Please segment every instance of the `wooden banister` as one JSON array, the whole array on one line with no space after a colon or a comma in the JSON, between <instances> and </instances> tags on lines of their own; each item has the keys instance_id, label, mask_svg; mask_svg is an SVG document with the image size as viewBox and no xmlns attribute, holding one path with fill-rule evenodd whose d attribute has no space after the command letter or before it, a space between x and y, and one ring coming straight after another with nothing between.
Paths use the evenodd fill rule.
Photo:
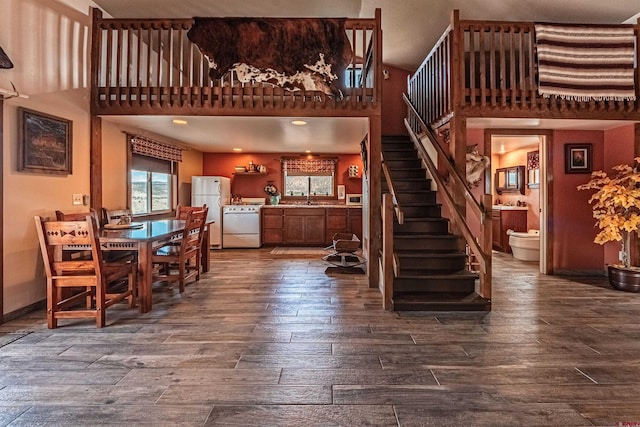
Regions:
<instances>
[{"instance_id":1,"label":"wooden banister","mask_svg":"<svg viewBox=\"0 0 640 427\"><path fill-rule=\"evenodd\" d=\"M387 166L384 161L384 156L382 155L382 170L388 187L392 198L391 202L397 218L399 224L404 224L404 214L401 206L396 196L396 194L391 177L390 173Z\"/></svg>"}]
</instances>

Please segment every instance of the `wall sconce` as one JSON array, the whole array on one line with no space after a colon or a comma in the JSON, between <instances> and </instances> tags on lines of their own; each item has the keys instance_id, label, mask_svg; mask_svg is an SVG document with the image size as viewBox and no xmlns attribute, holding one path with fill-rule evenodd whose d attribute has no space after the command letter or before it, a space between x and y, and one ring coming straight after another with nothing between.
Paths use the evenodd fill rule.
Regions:
<instances>
[{"instance_id":1,"label":"wall sconce","mask_svg":"<svg viewBox=\"0 0 640 427\"><path fill-rule=\"evenodd\" d=\"M390 78L390 74L389 70L385 69L382 70L383 78L386 80Z\"/></svg>"}]
</instances>

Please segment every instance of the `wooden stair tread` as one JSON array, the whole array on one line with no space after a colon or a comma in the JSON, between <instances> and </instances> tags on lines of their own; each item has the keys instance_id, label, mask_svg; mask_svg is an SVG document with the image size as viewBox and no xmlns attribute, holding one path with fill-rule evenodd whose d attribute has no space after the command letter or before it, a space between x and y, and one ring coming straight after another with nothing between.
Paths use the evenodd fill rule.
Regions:
<instances>
[{"instance_id":1,"label":"wooden stair tread","mask_svg":"<svg viewBox=\"0 0 640 427\"><path fill-rule=\"evenodd\" d=\"M403 249L399 251L395 251L395 254L400 257L425 258L446 258L454 256L459 257L466 257L467 255L463 252L458 251L456 252L433 253L431 252L427 253L419 252L415 252L408 250Z\"/></svg>"},{"instance_id":2,"label":"wooden stair tread","mask_svg":"<svg viewBox=\"0 0 640 427\"><path fill-rule=\"evenodd\" d=\"M395 277L398 279L422 279L426 280L431 279L451 280L468 279L477 279L479 276L479 274L466 270L461 270L452 273L440 274L419 274L405 273Z\"/></svg>"},{"instance_id":3,"label":"wooden stair tread","mask_svg":"<svg viewBox=\"0 0 640 427\"><path fill-rule=\"evenodd\" d=\"M438 293L432 294L425 293L413 294L410 293L394 296L393 303L396 310L405 311L461 311L489 311L491 307L491 300L480 297L476 292L467 295Z\"/></svg>"},{"instance_id":4,"label":"wooden stair tread","mask_svg":"<svg viewBox=\"0 0 640 427\"><path fill-rule=\"evenodd\" d=\"M438 234L416 233L408 233L396 232L394 234L394 238L403 239L448 239L455 240L460 237L452 234Z\"/></svg>"}]
</instances>

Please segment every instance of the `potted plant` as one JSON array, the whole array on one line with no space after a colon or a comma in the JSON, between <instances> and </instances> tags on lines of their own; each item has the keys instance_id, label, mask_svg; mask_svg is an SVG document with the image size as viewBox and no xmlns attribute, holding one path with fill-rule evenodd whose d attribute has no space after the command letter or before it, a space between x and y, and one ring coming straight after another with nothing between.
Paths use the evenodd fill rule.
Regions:
<instances>
[{"instance_id":1,"label":"potted plant","mask_svg":"<svg viewBox=\"0 0 640 427\"><path fill-rule=\"evenodd\" d=\"M592 173L590 182L576 187L580 190L597 189L588 202L592 204L593 216L600 231L593 241L601 245L610 241L621 241L622 247L619 257L621 264L608 266L609 280L611 285L616 289L633 292L640 292L640 268L631 266L630 251L630 236L640 228L640 157L636 157L633 166L622 164L613 167L614 173L610 176L602 171L596 171Z\"/></svg>"}]
</instances>

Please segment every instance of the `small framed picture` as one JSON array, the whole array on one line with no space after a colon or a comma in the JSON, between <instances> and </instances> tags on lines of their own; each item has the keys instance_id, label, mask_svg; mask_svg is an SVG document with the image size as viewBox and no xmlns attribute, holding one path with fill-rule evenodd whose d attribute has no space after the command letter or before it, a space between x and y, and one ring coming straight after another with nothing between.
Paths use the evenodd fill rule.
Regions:
<instances>
[{"instance_id":1,"label":"small framed picture","mask_svg":"<svg viewBox=\"0 0 640 427\"><path fill-rule=\"evenodd\" d=\"M62 174L66 175L72 173L72 121L19 107L19 149L18 170L54 174Z\"/></svg>"},{"instance_id":2,"label":"small framed picture","mask_svg":"<svg viewBox=\"0 0 640 427\"><path fill-rule=\"evenodd\" d=\"M345 185L338 185L337 188L337 199L340 200L344 200L345 198Z\"/></svg>"},{"instance_id":3,"label":"small framed picture","mask_svg":"<svg viewBox=\"0 0 640 427\"><path fill-rule=\"evenodd\" d=\"M590 174L592 171L592 144L565 144L565 173L570 174Z\"/></svg>"}]
</instances>

